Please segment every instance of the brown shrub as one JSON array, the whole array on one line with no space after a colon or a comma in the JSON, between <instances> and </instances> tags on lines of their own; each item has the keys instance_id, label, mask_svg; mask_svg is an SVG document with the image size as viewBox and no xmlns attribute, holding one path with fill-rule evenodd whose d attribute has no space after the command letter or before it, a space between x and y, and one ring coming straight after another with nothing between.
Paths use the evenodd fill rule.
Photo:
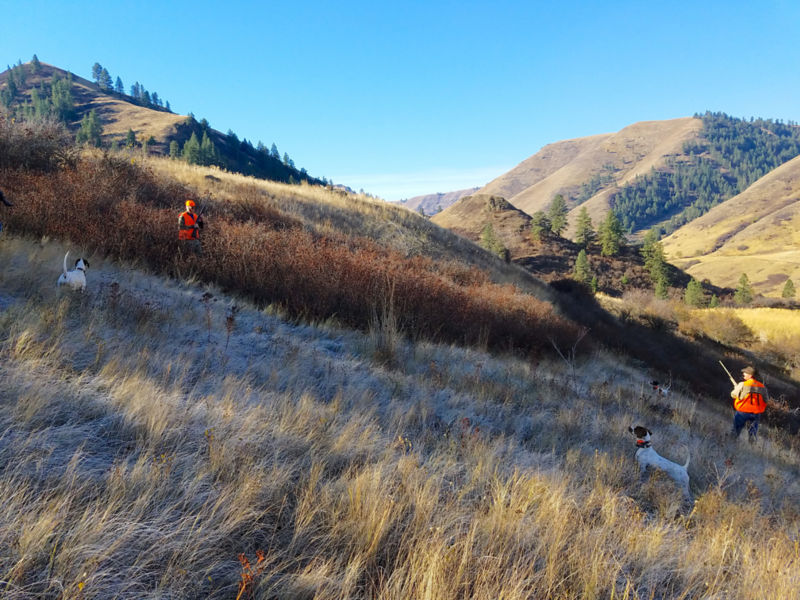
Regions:
<instances>
[{"instance_id":1,"label":"brown shrub","mask_svg":"<svg viewBox=\"0 0 800 600\"><path fill-rule=\"evenodd\" d=\"M152 174L127 160L107 156L83 160L78 167L45 174L22 171L0 173L0 183L12 190L17 205L7 220L9 230L37 237L48 236L68 240L90 250L147 265L155 271L170 274L188 274L249 297L262 304L279 304L294 316L309 319L335 318L344 323L366 330L376 311L382 311L390 295L398 329L414 337L537 353L550 346L549 338L564 342L575 337L577 330L566 320L554 314L552 306L514 288L490 283L485 272L453 262L441 262L420 256L409 257L364 238L334 234L324 236L302 229L296 220L254 198L245 198L242 205L204 200L208 224L202 235L204 255L181 257L177 235L177 218L189 190L175 183L156 179Z\"/></svg>"},{"instance_id":2,"label":"brown shrub","mask_svg":"<svg viewBox=\"0 0 800 600\"><path fill-rule=\"evenodd\" d=\"M73 165L76 155L72 137L63 125L53 120L38 120L22 122L10 121L0 114L0 169L14 169L21 168L42 171L51 171L65 165Z\"/></svg>"}]
</instances>

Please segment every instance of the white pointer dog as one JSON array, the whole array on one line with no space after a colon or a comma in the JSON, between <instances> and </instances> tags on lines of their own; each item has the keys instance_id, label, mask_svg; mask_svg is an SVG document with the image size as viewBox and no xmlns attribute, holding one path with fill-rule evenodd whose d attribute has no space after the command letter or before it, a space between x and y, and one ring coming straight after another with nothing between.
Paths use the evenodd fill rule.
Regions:
<instances>
[{"instance_id":1,"label":"white pointer dog","mask_svg":"<svg viewBox=\"0 0 800 600\"><path fill-rule=\"evenodd\" d=\"M60 287L65 285L74 290L84 291L86 286L86 278L85 271L90 266L87 260L80 258L75 261L75 266L72 270L67 270L67 260L69 252L68 250L64 257L63 272L58 278L57 285Z\"/></svg>"},{"instance_id":2,"label":"white pointer dog","mask_svg":"<svg viewBox=\"0 0 800 600\"><path fill-rule=\"evenodd\" d=\"M629 427L629 431L635 435L637 439L637 450L635 455L640 467L640 472L643 476L648 466L660 469L666 473L677 483L681 486L684 496L687 500L691 499L691 494L689 488L689 481L688 468L690 456L687 456L687 460L684 465L680 465L661 456L651 447L650 436L652 432L646 428L641 426Z\"/></svg>"}]
</instances>

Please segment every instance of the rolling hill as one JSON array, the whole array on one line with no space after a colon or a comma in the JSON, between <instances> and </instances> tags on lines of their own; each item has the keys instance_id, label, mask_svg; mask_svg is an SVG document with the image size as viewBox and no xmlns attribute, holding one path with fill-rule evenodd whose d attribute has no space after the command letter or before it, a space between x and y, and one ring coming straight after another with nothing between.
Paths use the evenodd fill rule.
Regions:
<instances>
[{"instance_id":1,"label":"rolling hill","mask_svg":"<svg viewBox=\"0 0 800 600\"><path fill-rule=\"evenodd\" d=\"M699 280L707 277L720 285L735 287L742 273L746 273L755 290L768 296L779 296L788 277L800 284L800 157L789 161L763 177L740 194L717 206L704 215L684 226L663 240L663 246L670 262L682 268Z\"/></svg>"},{"instance_id":2,"label":"rolling hill","mask_svg":"<svg viewBox=\"0 0 800 600\"><path fill-rule=\"evenodd\" d=\"M666 121L652 121L633 124L616 133L597 135L554 143L546 146L511 170L480 189L478 193L499 195L527 214L546 209L556 194L562 194L569 202L574 217L579 204L585 204L594 222L599 222L609 208L609 196L620 187L655 168L663 167L668 159L682 154L684 143L697 139L703 121L695 118L682 118Z\"/></svg>"},{"instance_id":3,"label":"rolling hill","mask_svg":"<svg viewBox=\"0 0 800 600\"><path fill-rule=\"evenodd\" d=\"M263 146L255 147L251 143L232 132L226 134L214 129L202 118L199 122L191 115L178 115L157 106L143 106L130 96L102 88L97 84L52 65L40 62L35 68L32 63L20 64L0 73L0 91L7 105L4 109L11 115L23 116L34 113L61 119L74 134L80 128L82 119L94 111L102 127L101 142L106 148L113 145L126 146L129 130L134 133L136 141L131 149L140 149L148 141L146 152L161 155L170 155L170 144L174 142L179 149L184 149L187 142L194 136L199 145L205 134L214 148L199 160L204 164L212 164L231 171L282 182L308 181L317 184L323 183L301 169L273 154ZM53 91L57 81L68 82L68 91L60 87L58 99ZM38 107L34 97L44 101Z\"/></svg>"}]
</instances>

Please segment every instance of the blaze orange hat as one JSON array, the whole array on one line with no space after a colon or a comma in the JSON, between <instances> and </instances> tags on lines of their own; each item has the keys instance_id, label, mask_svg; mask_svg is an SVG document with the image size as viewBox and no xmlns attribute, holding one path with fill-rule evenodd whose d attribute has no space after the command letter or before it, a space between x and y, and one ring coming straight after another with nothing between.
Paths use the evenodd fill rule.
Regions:
<instances>
[{"instance_id":1,"label":"blaze orange hat","mask_svg":"<svg viewBox=\"0 0 800 600\"><path fill-rule=\"evenodd\" d=\"M193 207L196 205L194 201L190 199L187 199L185 203L187 207Z\"/></svg>"}]
</instances>

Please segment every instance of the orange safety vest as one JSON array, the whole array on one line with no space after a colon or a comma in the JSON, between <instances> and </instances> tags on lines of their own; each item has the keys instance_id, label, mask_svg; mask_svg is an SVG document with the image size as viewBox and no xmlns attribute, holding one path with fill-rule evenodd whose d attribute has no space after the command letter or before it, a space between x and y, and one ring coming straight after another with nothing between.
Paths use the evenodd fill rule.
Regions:
<instances>
[{"instance_id":1,"label":"orange safety vest","mask_svg":"<svg viewBox=\"0 0 800 600\"><path fill-rule=\"evenodd\" d=\"M741 412L757 414L764 413L766 406L766 388L763 384L752 378L743 381L743 386L738 398L734 398L734 406L737 411Z\"/></svg>"},{"instance_id":2,"label":"orange safety vest","mask_svg":"<svg viewBox=\"0 0 800 600\"><path fill-rule=\"evenodd\" d=\"M184 211L179 217L179 240L186 240L199 239L199 235L198 230L194 226L198 220L197 215L193 214L188 211Z\"/></svg>"}]
</instances>

